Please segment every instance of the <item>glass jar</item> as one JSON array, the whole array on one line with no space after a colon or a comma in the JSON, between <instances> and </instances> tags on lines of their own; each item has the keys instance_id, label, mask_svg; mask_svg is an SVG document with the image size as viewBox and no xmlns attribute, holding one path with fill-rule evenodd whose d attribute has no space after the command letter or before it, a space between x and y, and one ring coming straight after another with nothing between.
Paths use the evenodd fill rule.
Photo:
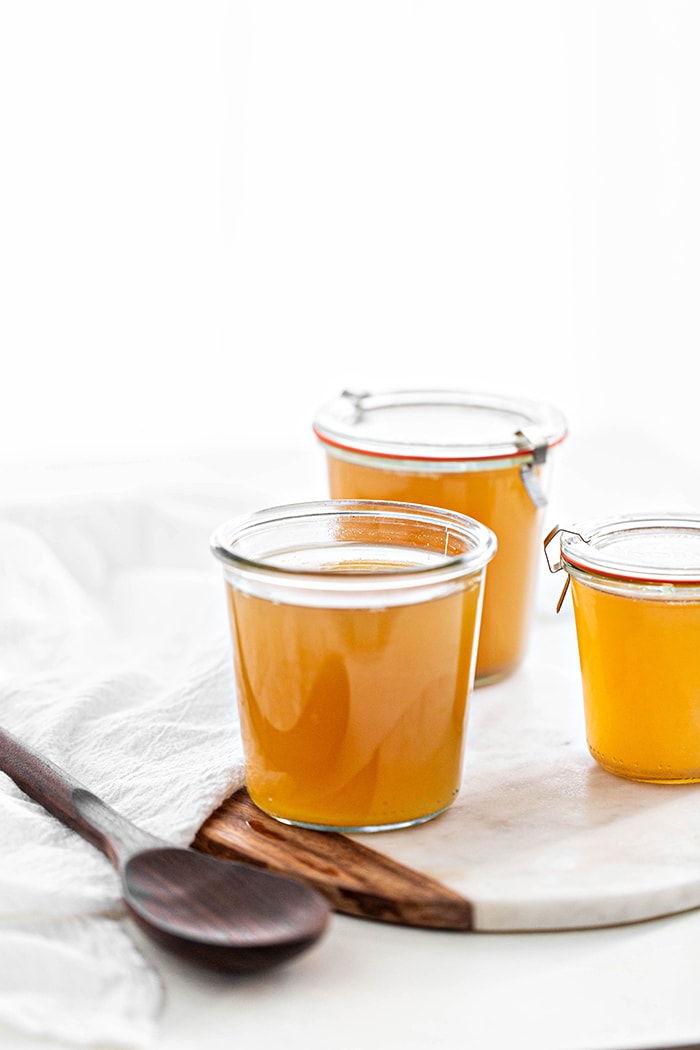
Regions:
<instances>
[{"instance_id":1,"label":"glass jar","mask_svg":"<svg viewBox=\"0 0 700 1050\"><path fill-rule=\"evenodd\" d=\"M326 452L330 497L384 499L428 504L458 511L486 524L498 537L498 552L488 570L476 672L476 685L495 681L512 672L523 659L527 646L539 557L543 509L547 504L553 451L566 437L566 424L559 410L537 402L458 391L402 391L373 394L345 393L318 411L313 427Z\"/></svg>"},{"instance_id":2,"label":"glass jar","mask_svg":"<svg viewBox=\"0 0 700 1050\"><path fill-rule=\"evenodd\" d=\"M269 815L290 823L322 830L365 831L405 826L432 818L450 805L459 789L468 696L472 687L486 566L496 549L496 539L488 528L462 515L438 509L381 501L327 501L274 508L222 524L211 539L213 553L222 563L228 605L248 789L253 801Z\"/></svg>"},{"instance_id":3,"label":"glass jar","mask_svg":"<svg viewBox=\"0 0 700 1050\"><path fill-rule=\"evenodd\" d=\"M557 536L561 554L554 564L547 553L551 571L565 570L571 587L580 662L588 748L601 767L622 777L656 783L686 783L700 781L700 517L661 513L622 516L553 530L545 541L545 552Z\"/></svg>"}]
</instances>

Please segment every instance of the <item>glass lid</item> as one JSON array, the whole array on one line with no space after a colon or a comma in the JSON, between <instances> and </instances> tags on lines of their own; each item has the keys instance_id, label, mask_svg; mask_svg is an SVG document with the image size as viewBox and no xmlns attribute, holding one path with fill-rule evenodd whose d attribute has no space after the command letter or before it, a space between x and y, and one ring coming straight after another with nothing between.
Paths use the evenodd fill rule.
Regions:
<instances>
[{"instance_id":1,"label":"glass lid","mask_svg":"<svg viewBox=\"0 0 700 1050\"><path fill-rule=\"evenodd\" d=\"M632 580L675 583L700 583L700 517L664 513L660 514L638 514L562 529L560 536L561 560L565 568L569 566L597 574Z\"/></svg>"},{"instance_id":2,"label":"glass lid","mask_svg":"<svg viewBox=\"0 0 700 1050\"><path fill-rule=\"evenodd\" d=\"M326 444L351 451L386 457L437 460L484 459L531 455L535 450L545 451L566 437L566 423L560 412L553 407L525 399L510 399L486 394L446 390L424 391L417 390L373 393L345 393L319 410L313 424L317 437Z\"/></svg>"}]
</instances>

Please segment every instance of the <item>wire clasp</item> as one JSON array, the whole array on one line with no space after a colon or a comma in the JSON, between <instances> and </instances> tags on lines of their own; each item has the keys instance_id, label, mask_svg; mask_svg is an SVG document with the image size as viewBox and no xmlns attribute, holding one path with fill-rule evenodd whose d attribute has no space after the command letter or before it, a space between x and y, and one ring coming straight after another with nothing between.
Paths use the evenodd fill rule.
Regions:
<instances>
[{"instance_id":1,"label":"wire clasp","mask_svg":"<svg viewBox=\"0 0 700 1050\"><path fill-rule=\"evenodd\" d=\"M559 543L559 556L554 563L550 557L548 548L555 538L564 533L575 536L585 543L585 538L579 533L572 530L564 529L557 525L548 533L543 542L543 547L549 570L552 574L564 569L564 566L561 554L561 540ZM570 584L571 576L567 573L566 580L562 591L556 606L556 613L559 613Z\"/></svg>"},{"instance_id":2,"label":"wire clasp","mask_svg":"<svg viewBox=\"0 0 700 1050\"><path fill-rule=\"evenodd\" d=\"M526 448L532 447L532 460L520 467L520 475L524 486L534 506L538 509L544 508L548 502L545 491L540 481L536 468L544 464L547 458L548 448L546 441L537 443L530 438L522 431L517 431L515 435L516 443L519 447Z\"/></svg>"}]
</instances>

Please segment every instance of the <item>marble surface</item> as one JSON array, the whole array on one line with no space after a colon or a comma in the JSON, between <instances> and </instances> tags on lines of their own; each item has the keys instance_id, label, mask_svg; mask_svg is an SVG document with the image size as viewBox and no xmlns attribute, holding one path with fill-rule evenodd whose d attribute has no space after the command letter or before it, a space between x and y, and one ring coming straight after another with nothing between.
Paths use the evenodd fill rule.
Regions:
<instances>
[{"instance_id":1,"label":"marble surface","mask_svg":"<svg viewBox=\"0 0 700 1050\"><path fill-rule=\"evenodd\" d=\"M666 915L700 906L700 785L650 785L628 781L603 771L591 758L586 746L574 622L569 599L556 616L556 585L542 594L527 660L508 680L475 690L470 703L463 782L460 795L449 811L433 821L411 829L365 836L361 840L399 861L423 871L463 894L473 903L476 928L485 931L560 930L615 925Z\"/></svg>"}]
</instances>

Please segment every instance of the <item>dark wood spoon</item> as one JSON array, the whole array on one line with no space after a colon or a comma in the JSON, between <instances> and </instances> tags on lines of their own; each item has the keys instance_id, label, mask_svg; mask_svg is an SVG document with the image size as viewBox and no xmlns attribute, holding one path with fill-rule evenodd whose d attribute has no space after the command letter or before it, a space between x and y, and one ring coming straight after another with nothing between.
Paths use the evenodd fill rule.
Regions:
<instances>
[{"instance_id":1,"label":"dark wood spoon","mask_svg":"<svg viewBox=\"0 0 700 1050\"><path fill-rule=\"evenodd\" d=\"M137 925L160 946L192 962L215 969L236 973L252 972L280 964L311 946L324 932L332 909L324 896L306 883L238 862L222 860L185 847L174 846L138 828L62 770L0 728L0 767L26 794L108 856L121 877L124 902Z\"/></svg>"}]
</instances>

